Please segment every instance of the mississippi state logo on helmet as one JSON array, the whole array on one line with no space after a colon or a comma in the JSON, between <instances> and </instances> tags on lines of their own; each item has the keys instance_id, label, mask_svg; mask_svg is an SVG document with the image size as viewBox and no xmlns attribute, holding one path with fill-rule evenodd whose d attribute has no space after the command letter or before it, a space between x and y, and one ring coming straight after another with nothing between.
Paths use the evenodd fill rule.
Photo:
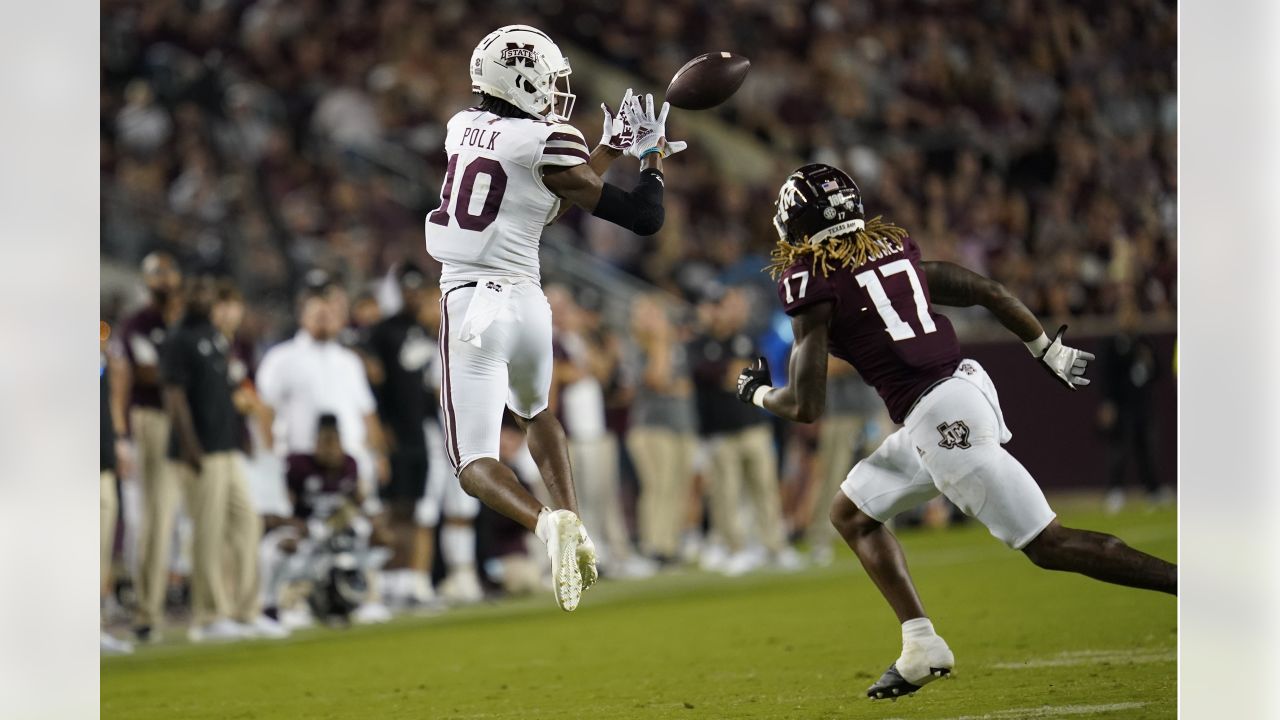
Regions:
<instances>
[{"instance_id":1,"label":"mississippi state logo on helmet","mask_svg":"<svg viewBox=\"0 0 1280 720\"><path fill-rule=\"evenodd\" d=\"M510 25L497 29L486 36L473 51L470 68L473 91L493 96L506 101L528 113L555 122L566 122L571 114L576 96L570 92L568 77L573 72L557 45L542 31L528 25Z\"/></svg>"},{"instance_id":2,"label":"mississippi state logo on helmet","mask_svg":"<svg viewBox=\"0 0 1280 720\"><path fill-rule=\"evenodd\" d=\"M855 231L865 226L864 209L859 188L849 175L834 167L823 164L809 164L798 169L789 176L780 189L776 205L774 224L781 240L794 245L817 244L829 237Z\"/></svg>"}]
</instances>

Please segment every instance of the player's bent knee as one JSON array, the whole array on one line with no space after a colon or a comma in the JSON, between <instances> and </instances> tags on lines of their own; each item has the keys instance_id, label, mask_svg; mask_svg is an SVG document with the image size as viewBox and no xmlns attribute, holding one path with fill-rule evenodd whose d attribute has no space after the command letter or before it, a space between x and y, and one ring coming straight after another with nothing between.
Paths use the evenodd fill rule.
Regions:
<instances>
[{"instance_id":1,"label":"player's bent knee","mask_svg":"<svg viewBox=\"0 0 1280 720\"><path fill-rule=\"evenodd\" d=\"M458 478L460 486L467 495L478 498L480 490L484 464L498 462L490 457L479 457L465 465L458 473Z\"/></svg>"},{"instance_id":2,"label":"player's bent knee","mask_svg":"<svg viewBox=\"0 0 1280 720\"><path fill-rule=\"evenodd\" d=\"M1045 569L1057 569L1061 564L1061 554L1067 535L1070 531L1055 521L1049 525L1035 538L1023 548L1023 552L1033 564Z\"/></svg>"},{"instance_id":3,"label":"player's bent knee","mask_svg":"<svg viewBox=\"0 0 1280 720\"><path fill-rule=\"evenodd\" d=\"M522 427L528 427L541 424L551 425L552 424L559 425L559 421L555 413L548 408L545 408L526 419L516 415L518 422L522 422Z\"/></svg>"},{"instance_id":4,"label":"player's bent knee","mask_svg":"<svg viewBox=\"0 0 1280 720\"><path fill-rule=\"evenodd\" d=\"M838 492L832 503L830 514L830 521L841 536L847 538L859 537L875 530L882 524L857 507L843 492Z\"/></svg>"}]
</instances>

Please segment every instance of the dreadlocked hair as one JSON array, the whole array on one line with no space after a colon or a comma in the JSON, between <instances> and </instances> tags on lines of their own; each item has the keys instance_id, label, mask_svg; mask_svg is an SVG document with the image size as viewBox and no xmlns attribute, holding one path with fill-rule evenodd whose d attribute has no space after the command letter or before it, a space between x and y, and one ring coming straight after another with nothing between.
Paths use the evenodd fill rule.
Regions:
<instances>
[{"instance_id":1,"label":"dreadlocked hair","mask_svg":"<svg viewBox=\"0 0 1280 720\"><path fill-rule=\"evenodd\" d=\"M497 97L483 93L477 93L480 99L478 108L504 118L524 118L533 119L534 116L524 111L507 101Z\"/></svg>"},{"instance_id":2,"label":"dreadlocked hair","mask_svg":"<svg viewBox=\"0 0 1280 720\"><path fill-rule=\"evenodd\" d=\"M844 268L856 268L870 261L902 250L902 241L908 234L906 230L877 216L866 223L862 229L827 238L820 243L796 245L780 239L771 253L771 262L766 268L775 280L788 268L803 257L811 256L813 267L825 276L829 274L833 266Z\"/></svg>"}]
</instances>

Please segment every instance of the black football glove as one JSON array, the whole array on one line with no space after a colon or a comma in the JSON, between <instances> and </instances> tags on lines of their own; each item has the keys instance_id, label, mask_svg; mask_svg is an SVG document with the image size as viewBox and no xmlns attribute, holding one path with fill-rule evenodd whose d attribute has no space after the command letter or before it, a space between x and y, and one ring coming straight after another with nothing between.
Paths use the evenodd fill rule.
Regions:
<instances>
[{"instance_id":1,"label":"black football glove","mask_svg":"<svg viewBox=\"0 0 1280 720\"><path fill-rule=\"evenodd\" d=\"M754 396L759 387L770 387L771 376L767 360L763 357L758 357L752 364L741 371L737 381L737 395L740 400L748 404L754 404Z\"/></svg>"},{"instance_id":2,"label":"black football glove","mask_svg":"<svg viewBox=\"0 0 1280 720\"><path fill-rule=\"evenodd\" d=\"M1049 345L1037 357L1055 378L1062 382L1071 390L1090 384L1090 380L1084 377L1089 361L1096 359L1092 353L1067 346L1062 343L1062 338L1068 326L1063 325L1058 331Z\"/></svg>"}]
</instances>

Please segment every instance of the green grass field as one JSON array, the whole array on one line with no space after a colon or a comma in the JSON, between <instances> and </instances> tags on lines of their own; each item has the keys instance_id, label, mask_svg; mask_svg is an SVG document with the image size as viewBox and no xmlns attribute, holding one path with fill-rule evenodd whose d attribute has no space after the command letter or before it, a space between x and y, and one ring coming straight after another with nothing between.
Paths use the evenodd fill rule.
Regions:
<instances>
[{"instance_id":1,"label":"green grass field","mask_svg":"<svg viewBox=\"0 0 1280 720\"><path fill-rule=\"evenodd\" d=\"M903 538L925 606L958 657L954 680L935 682L913 697L872 703L863 692L900 651L898 624L847 548L831 568L729 579L692 571L667 575L642 583L605 583L587 593L577 613L557 611L550 595L348 630L310 630L284 641L218 646L162 645L102 662L102 717L171 720L254 718L881 718L1176 718L1176 601L1168 596L1103 585L1080 577L1041 571L991 538L982 527L972 526L947 531L904 533ZM1172 560L1176 557L1176 513L1168 510L1104 517L1083 504L1058 503L1065 524L1113 532L1142 549Z\"/></svg>"}]
</instances>

